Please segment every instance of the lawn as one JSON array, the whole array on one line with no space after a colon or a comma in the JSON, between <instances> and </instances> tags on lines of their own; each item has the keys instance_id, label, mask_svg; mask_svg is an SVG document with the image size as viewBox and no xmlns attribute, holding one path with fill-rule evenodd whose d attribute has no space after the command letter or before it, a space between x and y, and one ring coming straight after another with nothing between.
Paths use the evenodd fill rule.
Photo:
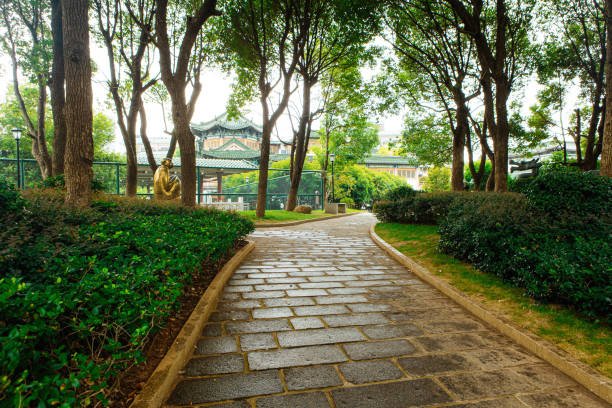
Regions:
<instances>
[{"instance_id":1,"label":"lawn","mask_svg":"<svg viewBox=\"0 0 612 408\"><path fill-rule=\"evenodd\" d=\"M389 223L381 223L376 226L376 234L400 251L425 267L431 272L482 304L488 309L508 319L518 326L542 337L605 375L612 377L612 330L608 326L587 320L560 306L540 304L523 295L523 291L503 281L498 277L480 272L471 266L439 252L437 248L439 237L436 226Z\"/></svg>"},{"instance_id":2,"label":"lawn","mask_svg":"<svg viewBox=\"0 0 612 408\"><path fill-rule=\"evenodd\" d=\"M308 220L332 216L335 214L328 214L321 210L313 210L311 214L305 214L282 210L266 210L264 218L257 218L255 214L255 210L250 210L248 211L244 211L238 212L242 215L253 221L262 221L266 223L281 223L295 221ZM348 213L359 212L361 210L347 209Z\"/></svg>"}]
</instances>

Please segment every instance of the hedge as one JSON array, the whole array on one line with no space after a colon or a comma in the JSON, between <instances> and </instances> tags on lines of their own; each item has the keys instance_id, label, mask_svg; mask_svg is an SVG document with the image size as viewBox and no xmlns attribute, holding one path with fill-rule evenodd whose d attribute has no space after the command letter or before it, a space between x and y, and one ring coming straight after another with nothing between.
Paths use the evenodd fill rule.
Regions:
<instances>
[{"instance_id":1,"label":"hedge","mask_svg":"<svg viewBox=\"0 0 612 408\"><path fill-rule=\"evenodd\" d=\"M143 200L132 200L100 196L89 209L77 210L63 207L63 194L56 191L30 192L26 200L0 182L0 217L3 227L0 233L0 317L0 405L19 406L54 406L67 407L107 403L106 396L114 380L121 371L143 360L143 347L150 337L179 306L179 298L195 275L215 266L235 248L238 241L253 230L253 223L235 214L203 209L189 209L171 204L159 205Z\"/></svg>"},{"instance_id":2,"label":"hedge","mask_svg":"<svg viewBox=\"0 0 612 408\"><path fill-rule=\"evenodd\" d=\"M450 207L448 215L440 224L440 250L471 263L482 271L494 274L525 289L527 294L535 299L568 305L591 318L612 322L612 249L609 243L610 223L606 229L602 223L599 230L587 225L577 216L559 223L552 214L531 207L528 197L517 194L476 194L459 197Z\"/></svg>"},{"instance_id":3,"label":"hedge","mask_svg":"<svg viewBox=\"0 0 612 408\"><path fill-rule=\"evenodd\" d=\"M446 216L449 206L458 194L465 194L463 193L439 192L433 193L417 193L411 196L409 195L404 198L395 201L387 200L379 201L374 204L373 210L380 221L387 222L394 222L414 224L427 224L434 225Z\"/></svg>"},{"instance_id":4,"label":"hedge","mask_svg":"<svg viewBox=\"0 0 612 408\"><path fill-rule=\"evenodd\" d=\"M535 299L568 305L590 318L612 323L612 249L609 244L612 233L612 179L581 172L549 172L521 185L522 194L514 193L499 194L487 193L420 193L413 197L397 201L384 201L376 204L374 210L381 221L406 223L439 224L440 250L471 263L480 270L497 275L525 289L526 293Z\"/></svg>"}]
</instances>

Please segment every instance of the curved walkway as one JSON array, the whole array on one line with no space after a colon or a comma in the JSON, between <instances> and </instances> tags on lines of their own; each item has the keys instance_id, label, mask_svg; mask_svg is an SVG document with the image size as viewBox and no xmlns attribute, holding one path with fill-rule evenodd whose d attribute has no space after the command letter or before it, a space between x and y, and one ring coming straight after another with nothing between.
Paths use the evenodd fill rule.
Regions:
<instances>
[{"instance_id":1,"label":"curved walkway","mask_svg":"<svg viewBox=\"0 0 612 408\"><path fill-rule=\"evenodd\" d=\"M364 214L286 228L258 230L253 235L258 246L232 278L193 355L168 401L168 406L256 407L261 408L289 407L386 408L417 406L440 407L506 408L603 407L608 406L558 371L490 329L390 258L369 239L368 230L375 218Z\"/></svg>"}]
</instances>

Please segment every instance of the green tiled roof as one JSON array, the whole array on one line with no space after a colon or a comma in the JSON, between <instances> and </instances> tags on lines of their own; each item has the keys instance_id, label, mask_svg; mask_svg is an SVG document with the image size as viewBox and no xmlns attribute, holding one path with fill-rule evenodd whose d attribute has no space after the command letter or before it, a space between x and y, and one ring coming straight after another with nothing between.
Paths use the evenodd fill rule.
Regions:
<instances>
[{"instance_id":1,"label":"green tiled roof","mask_svg":"<svg viewBox=\"0 0 612 408\"><path fill-rule=\"evenodd\" d=\"M245 144L236 138L234 137L219 147L211 150L212 151L227 151L227 149L230 145L234 144L241 148L244 151L249 151L256 152L256 151L250 148Z\"/></svg>"},{"instance_id":2,"label":"green tiled roof","mask_svg":"<svg viewBox=\"0 0 612 408\"><path fill-rule=\"evenodd\" d=\"M368 157L364 159L364 164L369 165L384 165L397 166L399 165L417 167L417 161L413 158L409 157L395 156L373 155Z\"/></svg>"},{"instance_id":3,"label":"green tiled roof","mask_svg":"<svg viewBox=\"0 0 612 408\"><path fill-rule=\"evenodd\" d=\"M216 158L196 158L196 166L203 168L223 169L244 170L257 170L258 166L248 161L244 160L214 159ZM149 164L145 154L138 154L138 165L147 166ZM180 157L176 157L171 160L176 168L181 166L181 161ZM154 160L159 164L163 158L162 156L156 156Z\"/></svg>"},{"instance_id":4,"label":"green tiled roof","mask_svg":"<svg viewBox=\"0 0 612 408\"><path fill-rule=\"evenodd\" d=\"M262 127L254 123L241 115L236 119L228 119L227 113L222 113L224 114L218 116L211 120L206 122L196 123L191 124L191 128L201 131L207 131L217 126L225 129L234 130L242 129L250 127L261 133L263 129Z\"/></svg>"},{"instance_id":5,"label":"green tiled roof","mask_svg":"<svg viewBox=\"0 0 612 408\"><path fill-rule=\"evenodd\" d=\"M212 150L210 151L205 151L202 153L205 157L223 159L230 159L251 160L260 158L260 153L254 150L245 151L235 150L226 150L224 151Z\"/></svg>"}]
</instances>

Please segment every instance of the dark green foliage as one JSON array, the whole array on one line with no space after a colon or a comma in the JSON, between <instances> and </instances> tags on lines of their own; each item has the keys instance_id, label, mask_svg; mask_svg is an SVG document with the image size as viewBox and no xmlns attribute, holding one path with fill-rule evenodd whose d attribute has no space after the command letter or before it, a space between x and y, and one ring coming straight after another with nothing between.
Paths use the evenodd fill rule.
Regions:
<instances>
[{"instance_id":1,"label":"dark green foliage","mask_svg":"<svg viewBox=\"0 0 612 408\"><path fill-rule=\"evenodd\" d=\"M612 203L612 179L585 172L563 171L545 173L534 179L522 190L528 198L530 205L547 213L557 221L570 220L574 217L586 218L592 221L611 216L610 211L610 203Z\"/></svg>"},{"instance_id":2,"label":"dark green foliage","mask_svg":"<svg viewBox=\"0 0 612 408\"><path fill-rule=\"evenodd\" d=\"M21 215L25 203L13 186L8 184L4 182L0 182L0 217L2 218L10 216L14 216L13 217Z\"/></svg>"},{"instance_id":3,"label":"dark green foliage","mask_svg":"<svg viewBox=\"0 0 612 408\"><path fill-rule=\"evenodd\" d=\"M56 188L65 189L65 179L63 174L59 174L61 175L51 176L46 178L38 183L37 187L42 188ZM98 179L93 178L92 183L92 191L104 191L105 187L103 182Z\"/></svg>"},{"instance_id":4,"label":"dark green foliage","mask_svg":"<svg viewBox=\"0 0 612 408\"><path fill-rule=\"evenodd\" d=\"M397 201L405 199L409 199L415 196L417 192L410 186L406 185L404 186L396 187L385 194L384 199L390 201Z\"/></svg>"},{"instance_id":5,"label":"dark green foliage","mask_svg":"<svg viewBox=\"0 0 612 408\"><path fill-rule=\"evenodd\" d=\"M392 222L422 224L429 224L433 225L437 224L440 219L446 216L449 206L457 195L461 195L466 193L446 192L433 192L431 193L417 193L409 197L396 201L380 201L375 203L373 211L380 221L387 222Z\"/></svg>"},{"instance_id":6,"label":"dark green foliage","mask_svg":"<svg viewBox=\"0 0 612 408\"><path fill-rule=\"evenodd\" d=\"M61 190L29 191L25 201L0 184L1 215L0 282L0 385L3 406L56 406L68 407L93 404L95 400L105 403L105 395L117 374L143 359L142 347L150 337L178 307L178 299L194 276L217 264L235 248L237 241L253 230L253 223L235 214L211 210L189 209L172 204L158 205L147 201L99 196L90 209L80 210L64 208ZM5 222L10 216L13 222Z\"/></svg>"},{"instance_id":7,"label":"dark green foliage","mask_svg":"<svg viewBox=\"0 0 612 408\"><path fill-rule=\"evenodd\" d=\"M472 263L481 270L495 274L526 289L527 294L537 299L569 305L587 316L602 319L608 323L612 321L612 249L609 243L612 227L611 217L612 211L611 180L606 178L582 173L565 173L544 174L525 186L525 195L515 194L468 194L456 199L450 207L448 215L440 224L440 250Z\"/></svg>"}]
</instances>

